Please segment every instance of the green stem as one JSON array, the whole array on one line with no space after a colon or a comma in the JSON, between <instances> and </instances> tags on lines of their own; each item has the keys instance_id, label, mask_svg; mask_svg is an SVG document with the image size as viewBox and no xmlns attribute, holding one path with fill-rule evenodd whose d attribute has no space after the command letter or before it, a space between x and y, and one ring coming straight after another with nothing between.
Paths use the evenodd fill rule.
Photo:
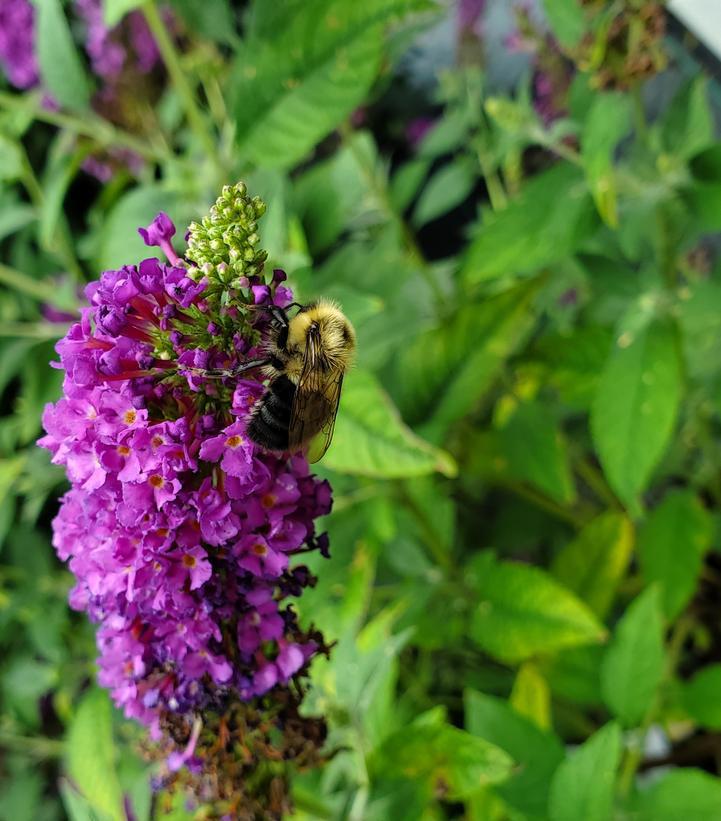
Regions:
<instances>
[{"instance_id":1,"label":"green stem","mask_svg":"<svg viewBox=\"0 0 721 821\"><path fill-rule=\"evenodd\" d=\"M609 507L615 510L622 510L623 506L608 485L601 472L585 457L580 457L576 465L576 468L579 475L594 492L598 497L602 501Z\"/></svg>"},{"instance_id":2,"label":"green stem","mask_svg":"<svg viewBox=\"0 0 721 821\"><path fill-rule=\"evenodd\" d=\"M0 263L0 283L1 283L42 303L50 304L62 310L72 310L77 306L69 304L68 300L56 295L56 288L49 282L36 280L17 270Z\"/></svg>"},{"instance_id":3,"label":"green stem","mask_svg":"<svg viewBox=\"0 0 721 821\"><path fill-rule=\"evenodd\" d=\"M215 164L218 171L223 172L218 166L216 141L197 105L194 93L187 81L185 72L173 43L161 18L154 0L150 0L143 7L143 12L146 20L156 42L173 85L180 99L186 114L190 127L205 150L209 159Z\"/></svg>"},{"instance_id":4,"label":"green stem","mask_svg":"<svg viewBox=\"0 0 721 821\"><path fill-rule=\"evenodd\" d=\"M164 159L168 152L149 144L135 136L113 126L106 121L92 114L86 115L82 118L63 112L50 111L42 107L41 102L35 94L19 95L0 91L0 108L16 111L26 111L35 119L69 131L89 139L102 147L114 146L123 147L131 150L148 160L153 161Z\"/></svg>"},{"instance_id":5,"label":"green stem","mask_svg":"<svg viewBox=\"0 0 721 821\"><path fill-rule=\"evenodd\" d=\"M53 758L60 757L64 754L65 748L64 743L58 740L42 737L32 737L22 736L0 731L0 747L14 750L40 758Z\"/></svg>"},{"instance_id":6,"label":"green stem","mask_svg":"<svg viewBox=\"0 0 721 821\"><path fill-rule=\"evenodd\" d=\"M501 486L549 514L571 525L576 529L580 529L586 525L591 518L591 514L581 514L568 509L541 493L523 484L511 481L500 481Z\"/></svg>"},{"instance_id":7,"label":"green stem","mask_svg":"<svg viewBox=\"0 0 721 821\"><path fill-rule=\"evenodd\" d=\"M492 210L497 211L505 209L508 203L508 198L498 173L493 169L488 161L485 151L477 140L476 153L478 161L486 186Z\"/></svg>"},{"instance_id":8,"label":"green stem","mask_svg":"<svg viewBox=\"0 0 721 821\"><path fill-rule=\"evenodd\" d=\"M648 128L644 104L640 84L634 84L631 95L633 103L635 126L639 141L644 145L648 142Z\"/></svg>"},{"instance_id":9,"label":"green stem","mask_svg":"<svg viewBox=\"0 0 721 821\"><path fill-rule=\"evenodd\" d=\"M75 253L71 237L68 230L67 224L64 219L60 219L53 240L54 250L62 259L69 273L80 281L84 281L84 274ZM41 214L45 203L45 197L42 187L35 174L26 151L20 142L18 145L21 153L22 173L21 180L39 216Z\"/></svg>"},{"instance_id":10,"label":"green stem","mask_svg":"<svg viewBox=\"0 0 721 821\"><path fill-rule=\"evenodd\" d=\"M0 338L25 338L34 339L39 341L59 339L68 332L69 326L63 323L46 323L40 322L36 323L24 322L5 322L0 325Z\"/></svg>"}]
</instances>

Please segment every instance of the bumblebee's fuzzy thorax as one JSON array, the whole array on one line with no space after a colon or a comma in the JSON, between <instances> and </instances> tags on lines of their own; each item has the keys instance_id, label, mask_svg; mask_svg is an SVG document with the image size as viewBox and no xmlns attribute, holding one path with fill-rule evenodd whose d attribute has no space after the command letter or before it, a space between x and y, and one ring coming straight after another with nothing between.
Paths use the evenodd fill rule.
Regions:
<instances>
[{"instance_id":1,"label":"bumblebee's fuzzy thorax","mask_svg":"<svg viewBox=\"0 0 721 821\"><path fill-rule=\"evenodd\" d=\"M317 336L318 362L319 367L329 370L336 370L344 372L349 368L353 360L356 344L354 328L336 304L328 300L322 299L303 307L289 322L287 348L290 356L304 353L308 340L308 334L314 330Z\"/></svg>"}]
</instances>

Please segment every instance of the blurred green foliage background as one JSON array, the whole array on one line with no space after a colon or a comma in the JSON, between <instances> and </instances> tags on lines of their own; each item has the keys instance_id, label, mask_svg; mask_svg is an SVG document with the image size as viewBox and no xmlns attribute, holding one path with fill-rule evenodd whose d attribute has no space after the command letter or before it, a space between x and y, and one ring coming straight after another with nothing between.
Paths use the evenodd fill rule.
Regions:
<instances>
[{"instance_id":1,"label":"blurred green foliage background","mask_svg":"<svg viewBox=\"0 0 721 821\"><path fill-rule=\"evenodd\" d=\"M337 642L330 660L315 660L307 710L328 716L333 757L323 770L297 776L297 819L530 821L721 820L721 563L718 533L721 492L721 275L718 260L721 219L721 152L714 116L718 91L680 43L664 34L664 10L654 2L555 0L514 20L509 4L412 0L171 1L163 12L152 2L140 7L160 48L163 64L141 83L128 81L111 113L99 105L72 2L37 0L35 45L42 85L22 93L8 86L0 94L0 540L0 819L161 818L151 799L149 772L135 753L140 730L119 718L94 682L92 628L65 605L72 577L54 557L49 528L65 478L35 446L43 404L59 396L61 373L47 366L89 279L146 255L136 230L163 209L182 227L205 212L223 183L244 179L269 205L261 240L302 301L319 294L338 299L358 331L359 357L344 392L333 445L319 468L334 486L330 561L317 560L318 585L300 603L301 614ZM140 2L105 0L105 22L114 27ZM88 157L109 164L102 182L88 173ZM170 819L193 817L178 801Z\"/></svg>"}]
</instances>

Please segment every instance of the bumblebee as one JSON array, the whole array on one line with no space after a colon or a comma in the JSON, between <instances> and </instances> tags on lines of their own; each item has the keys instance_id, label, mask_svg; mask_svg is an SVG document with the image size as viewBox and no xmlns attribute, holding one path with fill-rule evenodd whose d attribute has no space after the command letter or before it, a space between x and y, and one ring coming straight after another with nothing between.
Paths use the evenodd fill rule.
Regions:
<instances>
[{"instance_id":1,"label":"bumblebee","mask_svg":"<svg viewBox=\"0 0 721 821\"><path fill-rule=\"evenodd\" d=\"M270 327L262 346L262 357L241 364L234 374L261 367L269 380L268 388L253 407L247 427L248 437L266 450L282 452L305 450L309 462L316 462L325 454L331 442L344 377L353 360L356 344L355 332L350 322L334 302L322 298L305 305L294 304L289 307L298 309L291 318L286 310L275 306L264 308L271 316Z\"/></svg>"}]
</instances>

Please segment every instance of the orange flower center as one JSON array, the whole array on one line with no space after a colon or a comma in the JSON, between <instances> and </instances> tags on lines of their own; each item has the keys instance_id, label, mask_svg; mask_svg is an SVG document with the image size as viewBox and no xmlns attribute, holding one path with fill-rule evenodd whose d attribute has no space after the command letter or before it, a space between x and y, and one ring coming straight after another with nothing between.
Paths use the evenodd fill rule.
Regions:
<instances>
[{"instance_id":1,"label":"orange flower center","mask_svg":"<svg viewBox=\"0 0 721 821\"><path fill-rule=\"evenodd\" d=\"M239 435L234 435L226 439L226 445L233 449L237 448L242 444L243 440Z\"/></svg>"},{"instance_id":2,"label":"orange flower center","mask_svg":"<svg viewBox=\"0 0 721 821\"><path fill-rule=\"evenodd\" d=\"M188 568L192 568L196 566L197 563L195 557L189 554L185 554L182 559L183 565Z\"/></svg>"},{"instance_id":3,"label":"orange flower center","mask_svg":"<svg viewBox=\"0 0 721 821\"><path fill-rule=\"evenodd\" d=\"M276 497L271 494L266 494L262 497L261 502L263 508L268 509L272 508L276 502Z\"/></svg>"},{"instance_id":4,"label":"orange flower center","mask_svg":"<svg viewBox=\"0 0 721 821\"><path fill-rule=\"evenodd\" d=\"M124 412L123 418L124 422L129 425L133 424L137 418L137 413L135 409L131 409Z\"/></svg>"},{"instance_id":5,"label":"orange flower center","mask_svg":"<svg viewBox=\"0 0 721 821\"><path fill-rule=\"evenodd\" d=\"M156 474L150 476L148 481L151 486L157 489L162 488L165 482L162 476Z\"/></svg>"},{"instance_id":6,"label":"orange flower center","mask_svg":"<svg viewBox=\"0 0 721 821\"><path fill-rule=\"evenodd\" d=\"M119 445L117 448L117 452L122 456L128 456L131 452L130 448L124 445Z\"/></svg>"},{"instance_id":7,"label":"orange flower center","mask_svg":"<svg viewBox=\"0 0 721 821\"><path fill-rule=\"evenodd\" d=\"M267 548L261 543L257 543L253 545L252 550L253 553L258 556L265 556L267 553Z\"/></svg>"}]
</instances>

